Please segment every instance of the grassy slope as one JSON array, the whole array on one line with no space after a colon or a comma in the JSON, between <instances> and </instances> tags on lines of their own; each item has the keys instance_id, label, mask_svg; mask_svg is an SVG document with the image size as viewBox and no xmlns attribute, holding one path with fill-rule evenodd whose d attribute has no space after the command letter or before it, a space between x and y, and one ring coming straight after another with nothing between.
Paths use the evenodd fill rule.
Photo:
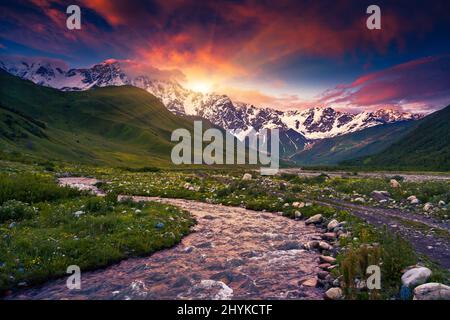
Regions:
<instances>
[{"instance_id":1,"label":"grassy slope","mask_svg":"<svg viewBox=\"0 0 450 320\"><path fill-rule=\"evenodd\" d=\"M395 142L417 125L417 122L401 122L399 123L382 125L337 137L326 139L319 141L309 150L305 150L295 155L292 159L301 165L325 165L336 164L344 160L365 156L379 152L389 145Z\"/></svg>"},{"instance_id":2,"label":"grassy slope","mask_svg":"<svg viewBox=\"0 0 450 320\"><path fill-rule=\"evenodd\" d=\"M177 128L192 128L192 122L171 114L155 97L143 90L128 86L99 88L83 92L61 92L54 89L42 87L0 71L0 142L3 152L17 152L39 158L111 165L162 165L170 163L170 152L173 144L170 140L171 132Z\"/></svg>"},{"instance_id":3,"label":"grassy slope","mask_svg":"<svg viewBox=\"0 0 450 320\"><path fill-rule=\"evenodd\" d=\"M378 154L353 161L349 161L342 164L359 165L377 168L387 168L402 169L421 170L425 169L429 170L450 171L450 105L442 110L434 113L421 120L418 126L400 140Z\"/></svg>"}]
</instances>

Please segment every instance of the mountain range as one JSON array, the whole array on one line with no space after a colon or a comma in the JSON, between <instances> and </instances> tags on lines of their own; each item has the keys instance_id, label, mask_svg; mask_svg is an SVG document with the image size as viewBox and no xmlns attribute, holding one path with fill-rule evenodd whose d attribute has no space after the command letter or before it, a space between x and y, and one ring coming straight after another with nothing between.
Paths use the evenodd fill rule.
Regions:
<instances>
[{"instance_id":1,"label":"mountain range","mask_svg":"<svg viewBox=\"0 0 450 320\"><path fill-rule=\"evenodd\" d=\"M315 107L304 110L283 111L268 107L257 107L251 104L234 101L226 95L213 93L200 93L185 88L175 79L162 79L149 74L140 74L134 77L122 67L121 62L111 59L87 68L69 69L63 64L55 61L26 58L2 58L0 60L0 68L15 76L31 81L38 85L57 89L61 92L88 92L98 87L123 86L129 90L132 86L143 89L155 96L166 109L176 116L206 119L214 125L226 129L242 140L251 130L272 129L276 128L280 130L280 150L283 157L297 164L335 164L341 161L370 155L380 151L387 146L397 141L411 130L423 115L397 111L390 109L383 109L373 112L361 112L356 114L334 110L333 108L321 108Z\"/></svg>"},{"instance_id":2,"label":"mountain range","mask_svg":"<svg viewBox=\"0 0 450 320\"><path fill-rule=\"evenodd\" d=\"M0 62L0 68L12 74L40 85L52 87L65 91L81 91L96 87L130 85L144 89L160 99L167 109L178 115L190 115L202 117L242 138L252 129L256 130L277 128L284 131L293 130L308 140L324 139L357 131L381 124L420 119L422 115L414 114L387 109L382 109L375 112L363 112L356 114L337 111L331 108L313 108L305 110L282 111L271 108L259 108L251 104L234 101L226 95L211 93L205 94L186 89L176 80L168 79L164 80L158 79L149 74L142 74L134 77L124 71L119 61L110 59L89 68L68 69L62 64L52 61L11 58L3 58ZM300 145L299 150L304 146Z\"/></svg>"}]
</instances>

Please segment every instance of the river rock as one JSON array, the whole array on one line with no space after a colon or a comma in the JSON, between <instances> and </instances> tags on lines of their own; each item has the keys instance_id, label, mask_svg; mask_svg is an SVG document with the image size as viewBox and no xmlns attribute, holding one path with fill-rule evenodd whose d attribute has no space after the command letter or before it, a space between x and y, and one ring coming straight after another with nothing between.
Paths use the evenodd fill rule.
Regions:
<instances>
[{"instance_id":1,"label":"river rock","mask_svg":"<svg viewBox=\"0 0 450 320\"><path fill-rule=\"evenodd\" d=\"M329 263L323 263L317 266L319 267L319 268L323 270L328 270L331 266L331 264Z\"/></svg>"},{"instance_id":2,"label":"river rock","mask_svg":"<svg viewBox=\"0 0 450 320\"><path fill-rule=\"evenodd\" d=\"M319 247L324 250L332 250L333 248L333 246L332 246L326 242L322 241L319 242Z\"/></svg>"},{"instance_id":3,"label":"river rock","mask_svg":"<svg viewBox=\"0 0 450 320\"><path fill-rule=\"evenodd\" d=\"M432 209L433 208L433 204L429 202L428 202L424 205L423 209L424 211L428 211Z\"/></svg>"},{"instance_id":4,"label":"river rock","mask_svg":"<svg viewBox=\"0 0 450 320\"><path fill-rule=\"evenodd\" d=\"M298 208L302 208L306 205L305 204L304 202L293 202L292 205L293 207Z\"/></svg>"},{"instance_id":5,"label":"river rock","mask_svg":"<svg viewBox=\"0 0 450 320\"><path fill-rule=\"evenodd\" d=\"M339 222L335 219L332 220L328 223L327 228L328 230L332 230L337 227L339 226Z\"/></svg>"},{"instance_id":6,"label":"river rock","mask_svg":"<svg viewBox=\"0 0 450 320\"><path fill-rule=\"evenodd\" d=\"M401 187L400 183L396 180L395 179L391 179L390 182L390 186L393 188L397 188Z\"/></svg>"},{"instance_id":7,"label":"river rock","mask_svg":"<svg viewBox=\"0 0 450 320\"><path fill-rule=\"evenodd\" d=\"M305 221L305 224L317 224L321 222L323 218L321 214L316 214Z\"/></svg>"},{"instance_id":8,"label":"river rock","mask_svg":"<svg viewBox=\"0 0 450 320\"><path fill-rule=\"evenodd\" d=\"M311 287L315 287L317 286L317 282L318 282L316 278L312 278L310 279L309 279L303 282L302 283L303 286Z\"/></svg>"},{"instance_id":9,"label":"river rock","mask_svg":"<svg viewBox=\"0 0 450 320\"><path fill-rule=\"evenodd\" d=\"M341 289L339 288L331 288L327 290L324 295L324 298L328 300L338 300L342 298L343 294Z\"/></svg>"},{"instance_id":10,"label":"river rock","mask_svg":"<svg viewBox=\"0 0 450 320\"><path fill-rule=\"evenodd\" d=\"M354 200L355 202L359 202L364 203L365 201L365 199L361 197L356 198Z\"/></svg>"},{"instance_id":11,"label":"river rock","mask_svg":"<svg viewBox=\"0 0 450 320\"><path fill-rule=\"evenodd\" d=\"M233 290L221 281L217 281L208 279L206 280L201 280L201 282L192 287L188 292L188 296L192 298L199 299L226 300L230 300L233 295Z\"/></svg>"},{"instance_id":12,"label":"river rock","mask_svg":"<svg viewBox=\"0 0 450 320\"><path fill-rule=\"evenodd\" d=\"M450 287L446 285L438 283L427 283L418 286L414 290L414 300L450 300Z\"/></svg>"},{"instance_id":13,"label":"river rock","mask_svg":"<svg viewBox=\"0 0 450 320\"><path fill-rule=\"evenodd\" d=\"M328 279L327 278L329 274L329 272L322 270L320 270L317 274L318 278L322 280Z\"/></svg>"},{"instance_id":14,"label":"river rock","mask_svg":"<svg viewBox=\"0 0 450 320\"><path fill-rule=\"evenodd\" d=\"M326 232L328 233L324 233L322 236L323 239L326 240L335 240L337 236L336 237L336 233L332 232Z\"/></svg>"},{"instance_id":15,"label":"river rock","mask_svg":"<svg viewBox=\"0 0 450 320\"><path fill-rule=\"evenodd\" d=\"M378 191L376 190L372 192L371 195L372 198L378 201L382 201L384 200L386 201L390 199L390 193L387 191Z\"/></svg>"},{"instance_id":16,"label":"river rock","mask_svg":"<svg viewBox=\"0 0 450 320\"><path fill-rule=\"evenodd\" d=\"M403 285L404 285L408 287L413 287L424 283L428 280L432 273L431 270L425 267L416 267L418 268L413 268L407 271L403 274L401 278Z\"/></svg>"},{"instance_id":17,"label":"river rock","mask_svg":"<svg viewBox=\"0 0 450 320\"><path fill-rule=\"evenodd\" d=\"M252 180L252 175L249 173L245 173L242 178L243 181L247 181Z\"/></svg>"},{"instance_id":18,"label":"river rock","mask_svg":"<svg viewBox=\"0 0 450 320\"><path fill-rule=\"evenodd\" d=\"M407 199L410 203L411 204L419 204L420 202L420 201L416 196L412 195L413 196L409 196Z\"/></svg>"},{"instance_id":19,"label":"river rock","mask_svg":"<svg viewBox=\"0 0 450 320\"><path fill-rule=\"evenodd\" d=\"M334 264L336 261L337 260L333 257L329 256L321 255L319 258L321 262L326 263Z\"/></svg>"},{"instance_id":20,"label":"river rock","mask_svg":"<svg viewBox=\"0 0 450 320\"><path fill-rule=\"evenodd\" d=\"M311 240L313 241L309 241L304 245L305 249L310 250L314 249L319 248L319 241L315 240Z\"/></svg>"}]
</instances>

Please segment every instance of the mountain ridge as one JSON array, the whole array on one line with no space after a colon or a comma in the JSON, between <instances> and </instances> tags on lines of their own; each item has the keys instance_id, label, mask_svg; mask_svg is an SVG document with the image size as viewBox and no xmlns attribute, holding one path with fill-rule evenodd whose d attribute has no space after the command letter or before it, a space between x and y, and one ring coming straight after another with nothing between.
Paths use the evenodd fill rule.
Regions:
<instances>
[{"instance_id":1,"label":"mountain ridge","mask_svg":"<svg viewBox=\"0 0 450 320\"><path fill-rule=\"evenodd\" d=\"M130 86L95 88L91 90L78 92L65 92L51 88L40 86L12 75L0 70L0 141L2 156L7 154L40 159L71 161L94 164L104 164L116 166L133 166L170 165L170 153L175 143L170 140L172 131L179 128L193 129L192 122L177 116L168 111L157 98L142 89Z\"/></svg>"},{"instance_id":2,"label":"mountain ridge","mask_svg":"<svg viewBox=\"0 0 450 320\"><path fill-rule=\"evenodd\" d=\"M412 170L421 169L444 171L450 171L450 105L445 108L438 111L424 118L417 123L416 128L397 141L378 153L352 160L347 160L342 162L343 165L358 166L376 168L408 168Z\"/></svg>"}]
</instances>

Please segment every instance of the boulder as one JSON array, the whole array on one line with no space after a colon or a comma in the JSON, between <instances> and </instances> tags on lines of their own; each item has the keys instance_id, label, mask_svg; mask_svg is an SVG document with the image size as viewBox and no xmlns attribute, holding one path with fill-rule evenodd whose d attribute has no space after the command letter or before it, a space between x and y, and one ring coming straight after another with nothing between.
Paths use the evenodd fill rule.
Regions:
<instances>
[{"instance_id":1,"label":"boulder","mask_svg":"<svg viewBox=\"0 0 450 320\"><path fill-rule=\"evenodd\" d=\"M433 208L433 204L429 202L428 202L424 205L423 210L425 211L429 211Z\"/></svg>"},{"instance_id":2,"label":"boulder","mask_svg":"<svg viewBox=\"0 0 450 320\"><path fill-rule=\"evenodd\" d=\"M299 211L295 211L294 214L295 219L300 219L302 216L301 212Z\"/></svg>"},{"instance_id":3,"label":"boulder","mask_svg":"<svg viewBox=\"0 0 450 320\"><path fill-rule=\"evenodd\" d=\"M390 193L387 191L378 191L376 190L371 193L371 197L376 200L379 201L385 200L389 200L390 198Z\"/></svg>"},{"instance_id":4,"label":"boulder","mask_svg":"<svg viewBox=\"0 0 450 320\"><path fill-rule=\"evenodd\" d=\"M327 290L324 295L324 298L328 300L338 300L342 298L343 294L342 290L339 288L331 288Z\"/></svg>"},{"instance_id":5,"label":"boulder","mask_svg":"<svg viewBox=\"0 0 450 320\"><path fill-rule=\"evenodd\" d=\"M438 204L439 206L444 207L446 204L444 201L440 200Z\"/></svg>"},{"instance_id":6,"label":"boulder","mask_svg":"<svg viewBox=\"0 0 450 320\"><path fill-rule=\"evenodd\" d=\"M390 186L393 188L399 188L401 187L400 183L396 180L395 179L391 179L390 182Z\"/></svg>"},{"instance_id":7,"label":"boulder","mask_svg":"<svg viewBox=\"0 0 450 320\"><path fill-rule=\"evenodd\" d=\"M356 198L354 200L355 202L359 202L364 203L365 201L365 199L361 197Z\"/></svg>"},{"instance_id":8,"label":"boulder","mask_svg":"<svg viewBox=\"0 0 450 320\"><path fill-rule=\"evenodd\" d=\"M247 181L252 180L252 175L248 173L245 173L242 178L242 180Z\"/></svg>"},{"instance_id":9,"label":"boulder","mask_svg":"<svg viewBox=\"0 0 450 320\"><path fill-rule=\"evenodd\" d=\"M313 216L312 216L305 221L305 224L317 224L321 222L323 218L321 214L317 214Z\"/></svg>"},{"instance_id":10,"label":"boulder","mask_svg":"<svg viewBox=\"0 0 450 320\"><path fill-rule=\"evenodd\" d=\"M339 226L339 222L335 219L332 220L328 223L327 228L328 230L332 230L337 227Z\"/></svg>"},{"instance_id":11,"label":"boulder","mask_svg":"<svg viewBox=\"0 0 450 320\"><path fill-rule=\"evenodd\" d=\"M427 283L418 286L414 290L414 300L450 300L450 287L446 285L438 283Z\"/></svg>"},{"instance_id":12,"label":"boulder","mask_svg":"<svg viewBox=\"0 0 450 320\"><path fill-rule=\"evenodd\" d=\"M424 283L428 280L432 273L431 270L425 267L416 267L418 268L414 268L410 269L403 274L401 278L403 285L407 286L408 287L413 287Z\"/></svg>"}]
</instances>

